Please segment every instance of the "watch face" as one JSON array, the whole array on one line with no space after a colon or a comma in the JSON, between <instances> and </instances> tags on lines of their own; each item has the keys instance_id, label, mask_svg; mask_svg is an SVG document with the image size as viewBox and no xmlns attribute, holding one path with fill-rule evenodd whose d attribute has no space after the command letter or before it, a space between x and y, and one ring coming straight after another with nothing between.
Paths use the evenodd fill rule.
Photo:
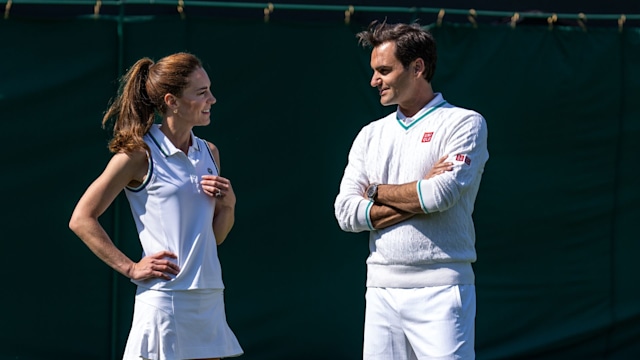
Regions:
<instances>
[{"instance_id":1,"label":"watch face","mask_svg":"<svg viewBox=\"0 0 640 360\"><path fill-rule=\"evenodd\" d=\"M367 197L370 199L374 199L375 196L377 192L377 185L375 184L373 184L369 186L367 190Z\"/></svg>"}]
</instances>

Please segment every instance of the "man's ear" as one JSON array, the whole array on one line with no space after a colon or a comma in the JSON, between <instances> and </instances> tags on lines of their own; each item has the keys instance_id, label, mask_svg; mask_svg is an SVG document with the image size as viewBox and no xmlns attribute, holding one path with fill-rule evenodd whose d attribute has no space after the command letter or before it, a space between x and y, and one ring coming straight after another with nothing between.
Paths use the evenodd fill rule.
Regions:
<instances>
[{"instance_id":1,"label":"man's ear","mask_svg":"<svg viewBox=\"0 0 640 360\"><path fill-rule=\"evenodd\" d=\"M419 58L414 61L413 69L414 71L414 75L418 75L419 73L424 72L425 68L424 62L422 58Z\"/></svg>"}]
</instances>

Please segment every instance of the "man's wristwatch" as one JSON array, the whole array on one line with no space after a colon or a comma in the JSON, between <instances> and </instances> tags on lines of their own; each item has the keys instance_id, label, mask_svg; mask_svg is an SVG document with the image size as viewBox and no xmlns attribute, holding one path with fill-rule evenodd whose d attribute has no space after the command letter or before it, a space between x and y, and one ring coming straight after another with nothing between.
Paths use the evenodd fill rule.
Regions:
<instances>
[{"instance_id":1,"label":"man's wristwatch","mask_svg":"<svg viewBox=\"0 0 640 360\"><path fill-rule=\"evenodd\" d=\"M375 201L376 201L378 193L378 184L374 183L372 184L370 184L366 190L366 194L368 199Z\"/></svg>"}]
</instances>

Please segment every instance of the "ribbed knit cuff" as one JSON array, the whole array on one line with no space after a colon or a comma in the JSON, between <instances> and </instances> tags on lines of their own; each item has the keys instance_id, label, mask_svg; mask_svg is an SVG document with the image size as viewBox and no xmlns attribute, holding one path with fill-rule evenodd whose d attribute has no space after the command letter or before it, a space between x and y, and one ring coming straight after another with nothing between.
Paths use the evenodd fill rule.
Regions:
<instances>
[{"instance_id":1,"label":"ribbed knit cuff","mask_svg":"<svg viewBox=\"0 0 640 360\"><path fill-rule=\"evenodd\" d=\"M424 213L429 213L429 205L433 206L432 200L432 196L429 195L432 194L432 188L426 180L419 180L416 184L417 191L420 205Z\"/></svg>"},{"instance_id":2,"label":"ribbed knit cuff","mask_svg":"<svg viewBox=\"0 0 640 360\"><path fill-rule=\"evenodd\" d=\"M371 207L375 203L371 200L364 199L358 204L357 219L358 224L362 224L367 230L371 231L375 230L373 226L371 220L370 213Z\"/></svg>"}]
</instances>

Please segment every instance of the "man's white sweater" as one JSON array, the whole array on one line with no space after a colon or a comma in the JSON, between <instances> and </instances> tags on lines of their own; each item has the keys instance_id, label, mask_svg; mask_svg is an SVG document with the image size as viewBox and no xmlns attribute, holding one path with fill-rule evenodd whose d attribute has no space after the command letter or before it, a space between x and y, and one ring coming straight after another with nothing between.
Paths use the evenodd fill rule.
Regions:
<instances>
[{"instance_id":1,"label":"man's white sweater","mask_svg":"<svg viewBox=\"0 0 640 360\"><path fill-rule=\"evenodd\" d=\"M335 204L335 215L341 228L350 232L370 231L369 244L371 253L367 260L367 287L407 288L459 284L474 284L474 276L471 264L476 260L475 233L472 214L485 163L488 159L486 122L478 112L453 106L447 103L438 92L435 98L411 118L406 118L399 110L364 127L354 140ZM373 202L364 197L365 188L372 183L401 185L415 181L418 199L424 212L392 226L377 230L372 227L369 212ZM445 155L454 165L453 170L426 180L422 180L438 159Z\"/></svg>"}]
</instances>

